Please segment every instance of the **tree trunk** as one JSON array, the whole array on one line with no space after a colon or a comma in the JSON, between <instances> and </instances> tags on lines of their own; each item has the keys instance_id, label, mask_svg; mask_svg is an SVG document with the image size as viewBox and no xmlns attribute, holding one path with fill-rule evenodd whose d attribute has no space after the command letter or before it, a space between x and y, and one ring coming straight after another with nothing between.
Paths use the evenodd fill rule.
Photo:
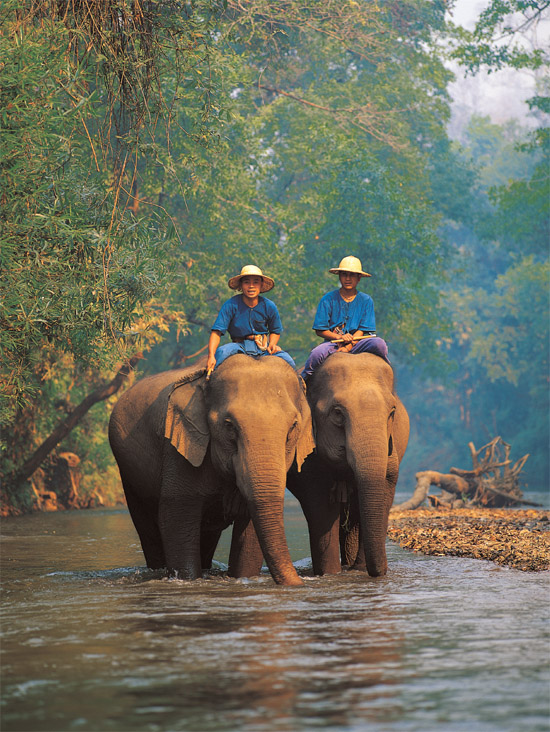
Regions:
<instances>
[{"instance_id":1,"label":"tree trunk","mask_svg":"<svg viewBox=\"0 0 550 732\"><path fill-rule=\"evenodd\" d=\"M125 363L111 381L100 386L85 398L54 430L35 451L16 474L13 483L22 483L31 477L50 453L80 421L93 405L110 397L119 390L130 373L143 355L141 353L134 356Z\"/></svg>"}]
</instances>

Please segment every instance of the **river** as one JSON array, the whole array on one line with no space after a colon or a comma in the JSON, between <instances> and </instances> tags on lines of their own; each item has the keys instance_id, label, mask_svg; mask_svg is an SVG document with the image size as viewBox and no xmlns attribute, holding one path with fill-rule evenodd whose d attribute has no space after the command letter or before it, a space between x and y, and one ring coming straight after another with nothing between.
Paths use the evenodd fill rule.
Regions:
<instances>
[{"instance_id":1,"label":"river","mask_svg":"<svg viewBox=\"0 0 550 732\"><path fill-rule=\"evenodd\" d=\"M179 732L335 730L381 732L543 732L549 731L550 573L524 573L477 560L414 555L388 542L389 574L376 580L355 571L324 578L312 578L303 519L295 500L288 497L285 519L292 558L305 578L305 588L278 588L268 575L249 580L231 580L223 575L230 540L226 531L216 557L218 569L207 578L193 582L171 580L147 569L127 510L121 509L36 514L2 521L2 687L1 728L3 732L78 731Z\"/></svg>"}]
</instances>

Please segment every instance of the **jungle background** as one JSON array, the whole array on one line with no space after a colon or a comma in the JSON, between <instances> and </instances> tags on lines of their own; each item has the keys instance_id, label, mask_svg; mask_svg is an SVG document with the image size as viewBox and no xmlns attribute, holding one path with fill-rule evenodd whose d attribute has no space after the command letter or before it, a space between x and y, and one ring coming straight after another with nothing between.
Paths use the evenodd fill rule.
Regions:
<instances>
[{"instance_id":1,"label":"jungle background","mask_svg":"<svg viewBox=\"0 0 550 732\"><path fill-rule=\"evenodd\" d=\"M548 19L548 1L491 0L470 31L453 23L453 2L413 0L283 0L274 3L261 0L4 0L0 11L1 209L0 355L2 382L1 502L3 514L32 510L37 504L36 482L55 467L58 455L69 453L80 458L79 506L121 501L119 476L106 439L109 414L123 388L142 375L193 363L202 355L218 308L231 295L226 280L252 262L277 280L272 294L286 328L280 343L301 365L317 339L310 326L320 296L338 284L327 269L354 253L373 276L359 286L374 297L378 333L388 341L399 393L411 416L411 437L399 484L412 486L416 471L469 467L468 441L480 446L498 434L512 446L514 459L530 453L522 475L532 491L549 486L549 216L548 58L536 30ZM465 75L513 67L533 73L536 83L528 118L499 125L476 113L451 134L450 61Z\"/></svg>"}]
</instances>

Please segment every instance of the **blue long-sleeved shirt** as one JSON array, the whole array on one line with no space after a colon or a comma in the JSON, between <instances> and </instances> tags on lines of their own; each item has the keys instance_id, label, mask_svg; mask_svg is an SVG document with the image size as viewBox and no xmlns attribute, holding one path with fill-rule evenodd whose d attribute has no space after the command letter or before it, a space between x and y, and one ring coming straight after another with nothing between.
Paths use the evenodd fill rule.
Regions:
<instances>
[{"instance_id":1,"label":"blue long-sleeved shirt","mask_svg":"<svg viewBox=\"0 0 550 732\"><path fill-rule=\"evenodd\" d=\"M257 305L252 309L244 303L242 295L238 294L231 298L222 305L212 329L219 332L223 335L227 329L232 339L245 337L252 334L283 333L283 328L276 304L265 297L259 296Z\"/></svg>"},{"instance_id":2,"label":"blue long-sleeved shirt","mask_svg":"<svg viewBox=\"0 0 550 732\"><path fill-rule=\"evenodd\" d=\"M313 330L334 330L338 325L342 333L353 333L360 330L366 333L376 331L373 299L367 294L359 291L352 302L346 303L341 296L339 290L334 290L323 296L319 303L313 325Z\"/></svg>"}]
</instances>

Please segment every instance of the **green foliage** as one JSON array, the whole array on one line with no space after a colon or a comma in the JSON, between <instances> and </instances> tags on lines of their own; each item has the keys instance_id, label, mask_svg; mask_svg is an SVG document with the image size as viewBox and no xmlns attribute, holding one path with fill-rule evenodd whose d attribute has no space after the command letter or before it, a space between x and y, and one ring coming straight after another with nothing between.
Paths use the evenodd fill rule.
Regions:
<instances>
[{"instance_id":1,"label":"green foliage","mask_svg":"<svg viewBox=\"0 0 550 732\"><path fill-rule=\"evenodd\" d=\"M159 34L150 34L146 25L159 19L149 15L142 24L125 2L99 3L95 17L88 3L46 5L8 1L2 4L2 31L0 37L1 170L2 178L0 340L2 384L0 415L4 434L11 434L2 447L2 474L9 485L11 476L64 415L54 406L59 402L76 406L63 391L68 389L81 396L107 379L120 362L155 342L169 320L184 329L185 321L177 309L167 308L161 290L165 270L161 254L171 234L168 217L161 206L139 206L136 170L154 146L154 130L168 103L159 94L156 74L169 65L173 79L189 73L187 91L169 100L172 111L188 102L188 137L193 145L209 141L211 119L215 117L211 84L203 82L201 68L209 64L204 39L210 21L205 2L201 12L166 19L167 4L152 8L164 18ZM177 37L186 49L181 62L170 63L168 38L176 25L189 31ZM105 410L100 420L91 421L104 442ZM90 428L83 424L80 435Z\"/></svg>"},{"instance_id":2,"label":"green foliage","mask_svg":"<svg viewBox=\"0 0 550 732\"><path fill-rule=\"evenodd\" d=\"M347 254L357 254L373 277L360 283L374 298L379 332L388 340L418 435L409 454L422 455L421 442L444 455L473 438L480 443L497 429L515 447L544 434L532 405L544 403L546 362L528 324L546 339L547 134L541 126L531 142L517 127L500 128L476 117L461 150L447 139L449 74L436 41L445 33L445 3L389 0L377 3L306 0L161 1L143 6L123 0L64 1L51 4L7 0L2 7L0 86L2 192L0 350L4 388L1 417L13 438L3 446L3 474L13 473L24 459L89 392L109 379L116 364L146 349L145 372L176 366L202 350L220 304L231 295L226 281L246 263L256 263L277 280L271 296L279 306L285 330L281 343L300 363L317 340L310 327L319 297L338 282L327 270ZM95 406L62 444L82 457L85 490L95 490L94 470L112 480L114 470L105 435L110 402ZM540 12L543 3L492 2L472 38L462 35L457 53L471 68L497 61L487 50L508 8ZM540 64L540 53L526 60L509 44L498 62ZM511 407L531 372L536 374L521 405L521 427ZM443 375L453 369L451 380L425 382L425 373ZM543 115L547 99L541 94L533 103Z\"/></svg>"},{"instance_id":3,"label":"green foliage","mask_svg":"<svg viewBox=\"0 0 550 732\"><path fill-rule=\"evenodd\" d=\"M445 295L453 320L452 336L442 339L440 347L454 366L447 379L439 378L423 384L418 397L419 374L407 374L403 380L406 401L414 414L411 458L415 455L415 464L405 468L405 474L430 468L447 471L451 465L469 468L469 455L465 446L471 439L478 446L499 434L511 444L516 458L530 453L523 475L532 487L544 487L549 481L548 427L549 399L548 374L550 291L550 268L548 254L548 195L547 128L540 128L534 133L489 124L486 120L474 119L467 132L463 155L477 160L479 189L471 217L446 230L449 238L460 242L461 265Z\"/></svg>"},{"instance_id":4,"label":"green foliage","mask_svg":"<svg viewBox=\"0 0 550 732\"><path fill-rule=\"evenodd\" d=\"M460 314L460 320L457 324L463 334L462 347L468 346L461 360L463 367L483 371L486 379L492 382L506 382L517 387L522 382L526 395L540 398L545 379L544 374L548 373L548 354L541 350L541 343L548 343L549 333L547 316L550 304L550 294L548 290L550 267L549 262L539 263L530 256L522 259L503 274L498 276L491 291L465 289L451 296L456 315ZM538 365L533 375L533 364Z\"/></svg>"},{"instance_id":5,"label":"green foliage","mask_svg":"<svg viewBox=\"0 0 550 732\"><path fill-rule=\"evenodd\" d=\"M150 251L153 230L127 211L119 214L105 174L95 168L85 123L94 112L95 94L88 94L86 74L81 68L75 70L66 64L67 32L57 24L50 29L46 46L41 30L30 30L17 36L6 33L0 39L3 67L0 79L0 98L3 111L0 166L3 181L1 231L2 290L0 352L4 385L1 415L3 420L10 418L17 408L27 404L37 395L45 368L43 351L68 352L81 365L111 367L124 353L124 337L141 303L149 299L160 275ZM163 236L159 229L155 234L158 241Z\"/></svg>"},{"instance_id":6,"label":"green foliage","mask_svg":"<svg viewBox=\"0 0 550 732\"><path fill-rule=\"evenodd\" d=\"M315 2L257 3L241 4L237 35L241 67L228 64L233 81L231 117L217 146L194 156L192 181L179 201L172 195L173 211L179 225L181 244L175 248L171 290L194 325L185 353L194 352L205 341L219 305L230 295L226 280L247 262L255 261L278 280L273 295L286 325L282 343L297 359L304 358L316 339L310 327L319 296L338 283L326 270L353 250L376 276L367 283L375 299L379 326L403 358L413 353L427 359L435 352L435 332L443 327L437 305L443 256L436 233L440 216L432 201L443 181L452 184L441 157L449 154L444 125L449 116L445 86L449 76L427 45L433 22L442 23L444 8L415 3L376 5L332 2L321 5ZM419 355L419 331L425 332L425 349ZM156 355L149 360L155 369L164 361ZM173 363L167 352L164 364Z\"/></svg>"},{"instance_id":7,"label":"green foliage","mask_svg":"<svg viewBox=\"0 0 550 732\"><path fill-rule=\"evenodd\" d=\"M454 27L456 45L451 56L472 73L484 67L489 73L505 67L538 69L548 63L547 49L534 47L526 38L530 32L544 16L550 4L547 0L491 0L488 5L481 13L472 32L460 27Z\"/></svg>"},{"instance_id":8,"label":"green foliage","mask_svg":"<svg viewBox=\"0 0 550 732\"><path fill-rule=\"evenodd\" d=\"M550 237L550 218L548 214L548 203L550 199L550 129L542 126L532 135L532 139L520 148L524 155L530 155L533 162L531 175L519 176L505 185L492 187L489 192L491 199L497 210L493 223L494 231L504 246L515 252L519 247L523 254L533 254L543 258L547 256Z\"/></svg>"},{"instance_id":9,"label":"green foliage","mask_svg":"<svg viewBox=\"0 0 550 732\"><path fill-rule=\"evenodd\" d=\"M467 148L478 174L477 182L483 192L487 192L489 188L506 185L519 178L525 177L531 174L535 160L526 150L522 155L521 145L529 139L527 130L514 121L507 122L502 126L492 123L488 117L481 117L474 114L467 125L464 135Z\"/></svg>"}]
</instances>

